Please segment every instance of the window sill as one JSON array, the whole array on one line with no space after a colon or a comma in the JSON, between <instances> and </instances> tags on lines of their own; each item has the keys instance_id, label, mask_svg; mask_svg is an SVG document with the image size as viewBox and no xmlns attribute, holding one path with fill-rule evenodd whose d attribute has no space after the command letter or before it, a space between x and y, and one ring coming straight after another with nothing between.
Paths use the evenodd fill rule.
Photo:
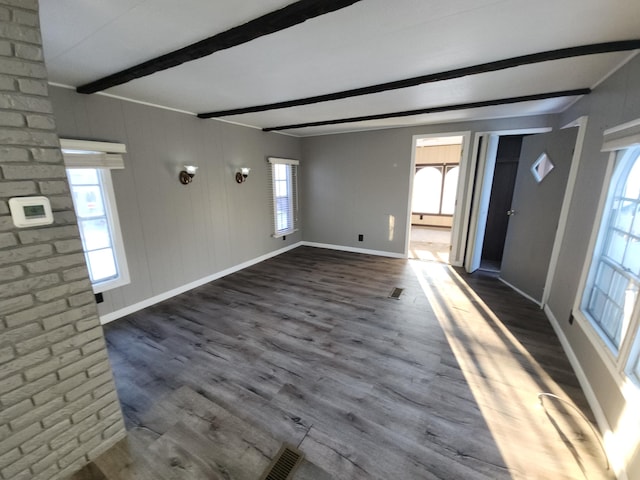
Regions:
<instances>
[{"instance_id":1,"label":"window sill","mask_svg":"<svg viewBox=\"0 0 640 480\"><path fill-rule=\"evenodd\" d=\"M280 238L284 236L293 234L294 233L299 231L299 229L293 229L291 230L285 231L272 234L272 237L275 238Z\"/></svg>"},{"instance_id":2,"label":"window sill","mask_svg":"<svg viewBox=\"0 0 640 480\"><path fill-rule=\"evenodd\" d=\"M128 276L122 276L118 278L100 283L92 284L92 287L94 294L101 293L129 284L130 280Z\"/></svg>"},{"instance_id":3,"label":"window sill","mask_svg":"<svg viewBox=\"0 0 640 480\"><path fill-rule=\"evenodd\" d=\"M595 327L582 311L578 310L573 312L576 325L582 330L591 345L617 385L620 391L627 398L629 392L633 390L630 385L635 386L638 391L633 393L634 398L640 394L640 387L635 380L630 377L625 371L625 367L618 364L618 360L605 340L600 335Z\"/></svg>"}]
</instances>

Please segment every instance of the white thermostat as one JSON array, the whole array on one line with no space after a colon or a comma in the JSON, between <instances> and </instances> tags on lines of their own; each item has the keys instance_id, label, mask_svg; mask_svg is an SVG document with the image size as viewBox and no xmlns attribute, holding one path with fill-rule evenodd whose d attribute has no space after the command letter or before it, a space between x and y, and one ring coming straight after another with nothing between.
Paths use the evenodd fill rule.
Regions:
<instances>
[{"instance_id":1,"label":"white thermostat","mask_svg":"<svg viewBox=\"0 0 640 480\"><path fill-rule=\"evenodd\" d=\"M53 217L49 199L43 196L36 196L34 197L14 197L9 200L9 206L13 222L16 227L21 228L34 226L47 225L53 223Z\"/></svg>"}]
</instances>

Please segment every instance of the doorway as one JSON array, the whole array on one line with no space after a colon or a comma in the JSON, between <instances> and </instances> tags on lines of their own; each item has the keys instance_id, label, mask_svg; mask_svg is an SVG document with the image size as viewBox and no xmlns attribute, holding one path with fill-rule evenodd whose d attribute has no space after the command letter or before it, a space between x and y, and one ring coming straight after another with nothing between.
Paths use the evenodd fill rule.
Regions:
<instances>
[{"instance_id":1,"label":"doorway","mask_svg":"<svg viewBox=\"0 0 640 480\"><path fill-rule=\"evenodd\" d=\"M521 150L523 135L507 135L499 137L494 171L481 254L480 270L498 273L500 272L508 225L511 206Z\"/></svg>"},{"instance_id":2,"label":"doorway","mask_svg":"<svg viewBox=\"0 0 640 480\"><path fill-rule=\"evenodd\" d=\"M509 208L504 212L508 226L502 250L499 279L524 296L542 307L545 303L551 288L566 219L587 119L582 117L559 130L542 132L512 131L508 135L523 134L513 193ZM498 140L503 132L478 134L473 157L477 159L476 180L473 187L473 204L469 227L469 234L465 259L465 270L472 272L480 268L490 195L496 164ZM541 174L539 165L545 165L544 172L545 176Z\"/></svg>"},{"instance_id":3,"label":"doorway","mask_svg":"<svg viewBox=\"0 0 640 480\"><path fill-rule=\"evenodd\" d=\"M468 272L474 272L480 268L488 214L499 144L502 137L515 136L523 137L530 135L544 133L552 130L548 127L538 127L540 128L521 129L487 132L479 132L475 135L470 167L470 180L466 186L467 190L466 194L469 204L466 222L467 227L463 257L464 268ZM503 212L506 217L508 209Z\"/></svg>"},{"instance_id":4,"label":"doorway","mask_svg":"<svg viewBox=\"0 0 640 480\"><path fill-rule=\"evenodd\" d=\"M413 174L413 186L410 210L410 232L408 257L414 259L450 263L451 241L461 160L463 149L463 135L445 135L416 138L414 146L415 164Z\"/></svg>"}]
</instances>

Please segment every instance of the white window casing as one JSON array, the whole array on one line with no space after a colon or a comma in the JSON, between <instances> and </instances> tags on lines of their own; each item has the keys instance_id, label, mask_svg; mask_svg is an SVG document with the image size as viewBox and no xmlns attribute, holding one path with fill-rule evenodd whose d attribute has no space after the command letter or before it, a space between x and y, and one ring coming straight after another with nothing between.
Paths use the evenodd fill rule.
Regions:
<instances>
[{"instance_id":1,"label":"white window casing","mask_svg":"<svg viewBox=\"0 0 640 480\"><path fill-rule=\"evenodd\" d=\"M640 297L637 290L640 283L640 240L638 236L640 225L640 195L636 179L640 182L640 119L605 131L602 151L610 153L597 212L574 305L573 313L597 352L618 383L622 385L631 381L640 387ZM624 219L630 209L634 212L628 221Z\"/></svg>"},{"instance_id":2,"label":"white window casing","mask_svg":"<svg viewBox=\"0 0 640 480\"><path fill-rule=\"evenodd\" d=\"M273 217L272 235L275 239L292 233L298 230L299 226L298 183L298 170L299 161L295 160L273 157L268 157L268 161L270 165L269 174L271 189L270 205Z\"/></svg>"},{"instance_id":3,"label":"white window casing","mask_svg":"<svg viewBox=\"0 0 640 480\"><path fill-rule=\"evenodd\" d=\"M604 152L610 152L624 149L636 145L640 145L640 119L638 119L609 129L607 129L604 133L603 145L601 150Z\"/></svg>"},{"instance_id":4,"label":"white window casing","mask_svg":"<svg viewBox=\"0 0 640 480\"><path fill-rule=\"evenodd\" d=\"M93 168L124 169L124 162L122 154L126 153L126 147L124 144L81 140L60 139L61 148L63 152L64 160L66 168Z\"/></svg>"},{"instance_id":5,"label":"white window casing","mask_svg":"<svg viewBox=\"0 0 640 480\"><path fill-rule=\"evenodd\" d=\"M629 182L635 178L640 182L640 149L619 150L615 161L616 165L606 193L605 206L599 224L598 235L593 253L580 310L596 325L606 344L615 355L624 342L625 333L627 332L640 284L640 246L639 225L634 222L634 212L638 211L640 206L640 194L629 194Z\"/></svg>"},{"instance_id":6,"label":"white window casing","mask_svg":"<svg viewBox=\"0 0 640 480\"><path fill-rule=\"evenodd\" d=\"M111 169L124 169L124 160L122 154L127 152L124 144L62 139L60 141L77 217L82 241L94 293L100 293L129 283L130 279L118 216L116 201L111 178ZM89 208L78 201L81 192L90 203Z\"/></svg>"}]
</instances>

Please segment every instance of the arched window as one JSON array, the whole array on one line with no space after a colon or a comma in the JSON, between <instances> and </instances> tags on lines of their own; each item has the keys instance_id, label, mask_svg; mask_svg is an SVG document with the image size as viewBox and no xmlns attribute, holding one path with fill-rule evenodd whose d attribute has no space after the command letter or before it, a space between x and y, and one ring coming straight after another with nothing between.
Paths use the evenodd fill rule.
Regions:
<instances>
[{"instance_id":1,"label":"arched window","mask_svg":"<svg viewBox=\"0 0 640 480\"><path fill-rule=\"evenodd\" d=\"M458 178L459 166L455 165L437 164L439 165L418 166L414 181L412 205L412 213L417 214L448 215L454 215Z\"/></svg>"},{"instance_id":2,"label":"arched window","mask_svg":"<svg viewBox=\"0 0 640 480\"><path fill-rule=\"evenodd\" d=\"M450 215L454 215L456 195L458 182L459 168L458 166L448 166L446 169L442 199L441 212L443 214Z\"/></svg>"},{"instance_id":3,"label":"arched window","mask_svg":"<svg viewBox=\"0 0 640 480\"><path fill-rule=\"evenodd\" d=\"M611 180L609 192L604 211L583 299L582 310L597 327L613 351L617 353L623 341L633 315L640 286L640 146L620 151L618 155L617 164Z\"/></svg>"},{"instance_id":4,"label":"arched window","mask_svg":"<svg viewBox=\"0 0 640 480\"><path fill-rule=\"evenodd\" d=\"M412 211L417 213L432 214L439 214L443 180L442 175L442 167L427 166L419 169L415 175L413 191Z\"/></svg>"}]
</instances>

